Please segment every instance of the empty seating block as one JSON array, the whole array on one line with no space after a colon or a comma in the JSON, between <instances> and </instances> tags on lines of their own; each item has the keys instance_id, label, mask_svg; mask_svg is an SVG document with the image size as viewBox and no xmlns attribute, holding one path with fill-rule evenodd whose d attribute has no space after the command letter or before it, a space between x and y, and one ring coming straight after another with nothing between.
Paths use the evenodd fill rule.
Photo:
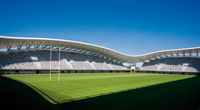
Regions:
<instances>
[{"instance_id":1,"label":"empty seating block","mask_svg":"<svg viewBox=\"0 0 200 110\"><path fill-rule=\"evenodd\" d=\"M122 66L123 65L119 63L119 64L110 60L96 56L78 53L72 53L65 51L61 51L60 57L60 61L59 58L59 52L57 51L52 51L52 55L50 58L50 51L48 50L28 50L26 51L14 51L2 54L0 52L0 66L2 70L49 70L49 69L56 70L60 69L61 70L127 70L127 68Z\"/></svg>"},{"instance_id":2,"label":"empty seating block","mask_svg":"<svg viewBox=\"0 0 200 110\"><path fill-rule=\"evenodd\" d=\"M180 57L174 58L174 57L172 58L167 58L151 60L148 62L144 62L143 66L141 68L142 71L151 71L168 72L200 72L200 58L196 57L192 58L194 57Z\"/></svg>"}]
</instances>

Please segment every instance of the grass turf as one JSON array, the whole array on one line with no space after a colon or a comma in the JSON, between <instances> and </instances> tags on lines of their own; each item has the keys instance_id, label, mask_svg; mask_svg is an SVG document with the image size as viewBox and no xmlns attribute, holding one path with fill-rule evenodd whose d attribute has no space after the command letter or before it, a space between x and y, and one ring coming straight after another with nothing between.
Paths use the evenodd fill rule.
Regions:
<instances>
[{"instance_id":1,"label":"grass turf","mask_svg":"<svg viewBox=\"0 0 200 110\"><path fill-rule=\"evenodd\" d=\"M195 77L192 75L178 75L156 74L143 74L117 73L97 73L93 74L61 74L61 78L59 82L57 79L57 75L55 74L52 75L52 80L49 80L49 75L47 74L33 74L11 75L6 75L4 76L21 82L22 82L26 84L34 89L46 99L50 102L54 104L68 102L75 100L85 99L91 97L114 93L141 88L149 86L156 85L173 81Z\"/></svg>"}]
</instances>

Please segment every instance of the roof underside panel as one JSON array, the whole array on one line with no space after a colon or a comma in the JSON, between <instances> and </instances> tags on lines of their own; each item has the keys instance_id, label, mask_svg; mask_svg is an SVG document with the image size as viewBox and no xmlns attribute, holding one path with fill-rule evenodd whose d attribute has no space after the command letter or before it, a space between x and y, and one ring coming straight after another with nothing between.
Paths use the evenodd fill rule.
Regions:
<instances>
[{"instance_id":1,"label":"roof underside panel","mask_svg":"<svg viewBox=\"0 0 200 110\"><path fill-rule=\"evenodd\" d=\"M83 50L90 51L99 55L103 55L103 56L118 60L118 61L130 63L134 63L152 59L153 58L165 56L170 55L172 56L177 55L184 54L182 55L196 53L197 56L200 51L200 47L190 48L181 49L177 49L158 51L141 55L128 55L111 49L96 45L92 44L74 41L68 40L55 39L41 38L33 38L15 37L10 37L0 36L0 48L6 48L10 46L14 47L23 46L47 46L45 47L52 46L56 47L73 48Z\"/></svg>"}]
</instances>

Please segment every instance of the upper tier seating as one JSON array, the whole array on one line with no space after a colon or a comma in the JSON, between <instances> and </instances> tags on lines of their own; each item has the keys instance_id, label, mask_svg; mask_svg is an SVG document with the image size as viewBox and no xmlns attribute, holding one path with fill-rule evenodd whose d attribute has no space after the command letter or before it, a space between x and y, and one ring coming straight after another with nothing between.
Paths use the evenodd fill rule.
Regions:
<instances>
[{"instance_id":1,"label":"upper tier seating","mask_svg":"<svg viewBox=\"0 0 200 110\"><path fill-rule=\"evenodd\" d=\"M142 71L151 71L168 72L200 72L200 58L196 57L197 58L191 57L179 57L175 58L171 57L173 58L166 58L151 60L148 62L144 62L143 66L141 68Z\"/></svg>"},{"instance_id":2,"label":"upper tier seating","mask_svg":"<svg viewBox=\"0 0 200 110\"><path fill-rule=\"evenodd\" d=\"M126 70L128 69L121 64L122 63L118 63L111 61L111 60L96 56L83 54L77 53L72 53L64 51L61 51L60 60L59 62L59 52L57 51L52 51L52 55L51 60L50 62L50 51L48 50L27 50L25 51L15 51L4 53L0 53L0 69L7 70L49 70L50 68L56 70L60 69L63 70Z\"/></svg>"}]
</instances>

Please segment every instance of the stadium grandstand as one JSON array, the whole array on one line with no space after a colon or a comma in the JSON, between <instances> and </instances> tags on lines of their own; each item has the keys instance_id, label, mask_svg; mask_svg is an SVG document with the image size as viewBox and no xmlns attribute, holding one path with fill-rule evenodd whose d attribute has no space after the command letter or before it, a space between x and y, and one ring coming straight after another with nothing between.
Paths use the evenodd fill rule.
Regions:
<instances>
[{"instance_id":1,"label":"stadium grandstand","mask_svg":"<svg viewBox=\"0 0 200 110\"><path fill-rule=\"evenodd\" d=\"M139 62L144 62L141 68L135 71L140 72L150 72L173 73L171 72L180 73L195 73L195 74L200 72L200 58L199 56L200 48L197 47L193 48L177 49L158 51L142 55L128 55L111 49L96 45L92 44L75 41L67 40L56 39L42 38L36 38L14 37L0 36L0 67L1 73L37 73L58 72L62 73L93 72L128 72L133 69L135 70L135 65ZM124 66L124 62L131 65L128 67Z\"/></svg>"},{"instance_id":2,"label":"stadium grandstand","mask_svg":"<svg viewBox=\"0 0 200 110\"><path fill-rule=\"evenodd\" d=\"M141 67L141 71L152 72L169 73L198 73L200 70L200 58L196 57L167 57L169 58L154 59L144 62L143 66Z\"/></svg>"},{"instance_id":3,"label":"stadium grandstand","mask_svg":"<svg viewBox=\"0 0 200 110\"><path fill-rule=\"evenodd\" d=\"M146 72L166 73L181 73L192 74L196 74L200 73L200 58L199 56L200 48L196 47L196 48L175 49L171 50L167 50L155 52L146 55L149 57L147 58L143 61L143 64L139 71Z\"/></svg>"}]
</instances>

